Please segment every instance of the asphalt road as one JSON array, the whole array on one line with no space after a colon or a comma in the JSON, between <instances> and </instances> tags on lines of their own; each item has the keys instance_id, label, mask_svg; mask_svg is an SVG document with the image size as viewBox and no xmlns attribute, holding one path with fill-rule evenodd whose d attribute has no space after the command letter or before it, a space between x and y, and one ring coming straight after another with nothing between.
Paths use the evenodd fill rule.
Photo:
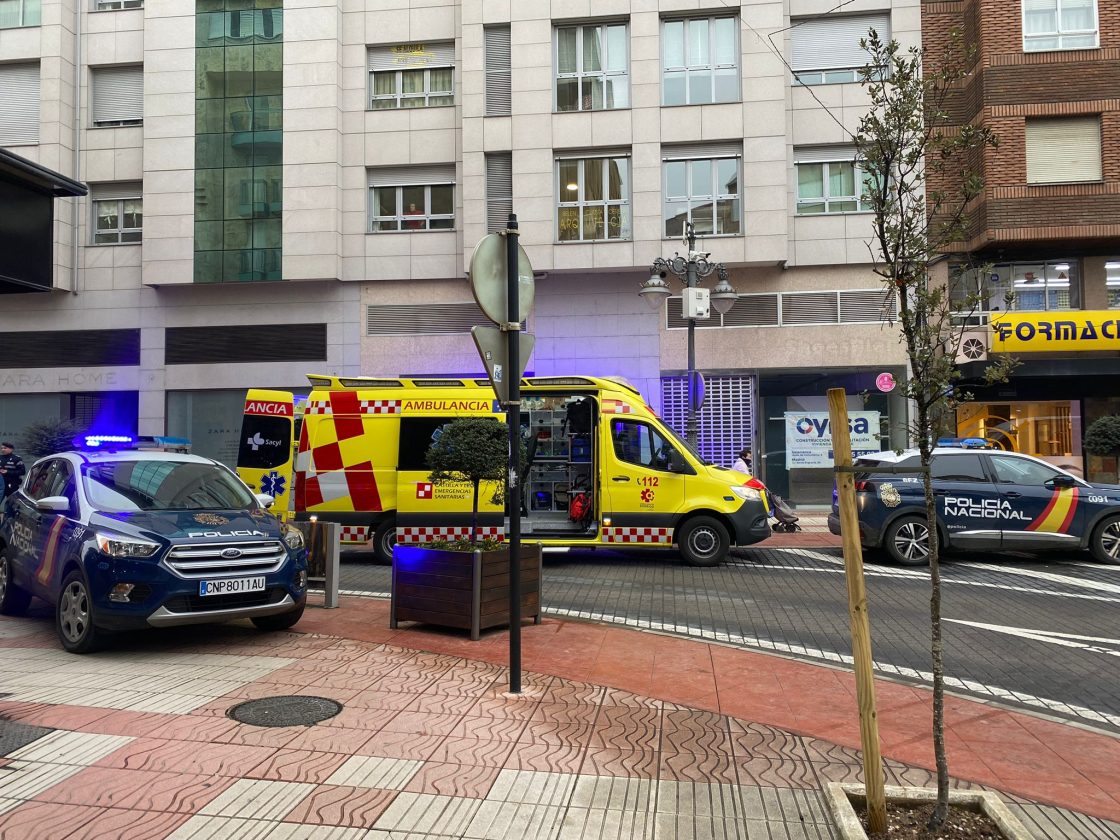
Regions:
<instances>
[{"instance_id":1,"label":"asphalt road","mask_svg":"<svg viewBox=\"0 0 1120 840\"><path fill-rule=\"evenodd\" d=\"M943 604L946 674L951 691L1030 709L1120 733L1120 568L1095 564L1083 553L1064 555L968 555L946 560L943 565ZM723 567L704 569L685 566L673 552L649 550L631 553L599 550L546 553L543 599L546 614L616 623L835 663L850 662L850 642L843 560L838 549L757 549L740 549ZM866 573L876 670L883 675L928 684L930 680L929 571L868 562ZM343 553L342 590L387 593L390 568L377 564L368 553Z\"/></svg>"}]
</instances>

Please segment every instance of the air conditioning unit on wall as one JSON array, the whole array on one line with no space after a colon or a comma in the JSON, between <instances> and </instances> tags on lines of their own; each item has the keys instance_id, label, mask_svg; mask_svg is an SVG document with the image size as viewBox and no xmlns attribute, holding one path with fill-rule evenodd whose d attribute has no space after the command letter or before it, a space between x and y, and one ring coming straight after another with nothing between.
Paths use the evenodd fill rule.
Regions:
<instances>
[{"instance_id":1,"label":"air conditioning unit on wall","mask_svg":"<svg viewBox=\"0 0 1120 840\"><path fill-rule=\"evenodd\" d=\"M986 326L965 329L960 337L960 341L957 347L955 357L955 364L960 365L969 363L986 361L990 348L990 329Z\"/></svg>"}]
</instances>

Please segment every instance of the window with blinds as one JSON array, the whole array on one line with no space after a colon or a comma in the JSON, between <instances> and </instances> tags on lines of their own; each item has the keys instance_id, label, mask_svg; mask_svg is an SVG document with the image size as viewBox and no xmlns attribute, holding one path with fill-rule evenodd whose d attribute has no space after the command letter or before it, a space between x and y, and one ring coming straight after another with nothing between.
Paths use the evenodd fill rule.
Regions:
<instances>
[{"instance_id":1,"label":"window with blinds","mask_svg":"<svg viewBox=\"0 0 1120 840\"><path fill-rule=\"evenodd\" d=\"M1102 181L1100 117L1093 116L1055 119L1026 119L1026 149L1027 183L1038 184Z\"/></svg>"},{"instance_id":2,"label":"window with blinds","mask_svg":"<svg viewBox=\"0 0 1120 840\"><path fill-rule=\"evenodd\" d=\"M369 80L369 110L445 106L454 105L454 80L455 42L437 43L412 43L370 47L367 52Z\"/></svg>"},{"instance_id":3,"label":"window with blinds","mask_svg":"<svg viewBox=\"0 0 1120 840\"><path fill-rule=\"evenodd\" d=\"M41 21L41 0L0 0L0 29L11 28L39 26Z\"/></svg>"},{"instance_id":4,"label":"window with blinds","mask_svg":"<svg viewBox=\"0 0 1120 840\"><path fill-rule=\"evenodd\" d=\"M508 222L508 215L513 212L512 185L512 152L491 153L485 156L486 174L487 232L495 232L505 230Z\"/></svg>"},{"instance_id":5,"label":"window with blinds","mask_svg":"<svg viewBox=\"0 0 1120 840\"><path fill-rule=\"evenodd\" d=\"M695 321L698 328L788 326L892 322L897 319L897 298L883 288L838 291L771 293L740 295L728 312L722 315L713 310L710 318ZM666 329L687 329L688 321L683 317L680 296L669 297L666 312Z\"/></svg>"},{"instance_id":6,"label":"window with blinds","mask_svg":"<svg viewBox=\"0 0 1120 840\"><path fill-rule=\"evenodd\" d=\"M706 375L705 380L704 404L697 414L698 449L701 457L716 464L731 467L738 451L745 446L750 447L754 439L755 427L754 407L756 388L756 378L748 375ZM683 375L661 377L662 406L661 415L668 426L684 439L687 432L688 409L687 377Z\"/></svg>"},{"instance_id":7,"label":"window with blinds","mask_svg":"<svg viewBox=\"0 0 1120 840\"><path fill-rule=\"evenodd\" d=\"M798 85L810 85L859 82L858 72L869 62L869 55L860 45L860 40L867 38L870 30L874 29L885 43L890 40L890 14L882 13L842 16L830 15L792 21L791 31L793 82Z\"/></svg>"},{"instance_id":8,"label":"window with blinds","mask_svg":"<svg viewBox=\"0 0 1120 840\"><path fill-rule=\"evenodd\" d=\"M385 305L367 305L367 317L366 336L455 334L470 333L471 327L490 323L477 304L473 302Z\"/></svg>"},{"instance_id":9,"label":"window with blinds","mask_svg":"<svg viewBox=\"0 0 1120 840\"><path fill-rule=\"evenodd\" d=\"M509 25L484 27L485 64L485 116L511 115L511 29Z\"/></svg>"},{"instance_id":10,"label":"window with blinds","mask_svg":"<svg viewBox=\"0 0 1120 840\"><path fill-rule=\"evenodd\" d=\"M143 120L143 66L138 66L91 68L91 117L93 126L109 126L140 125Z\"/></svg>"},{"instance_id":11,"label":"window with blinds","mask_svg":"<svg viewBox=\"0 0 1120 840\"><path fill-rule=\"evenodd\" d=\"M94 244L124 244L141 242L142 233L142 184L138 182L102 184L91 185L91 200L92 216L90 241Z\"/></svg>"},{"instance_id":12,"label":"window with blinds","mask_svg":"<svg viewBox=\"0 0 1120 840\"><path fill-rule=\"evenodd\" d=\"M0 145L13 145L38 142L40 119L40 67L38 63L25 64L0 64Z\"/></svg>"},{"instance_id":13,"label":"window with blinds","mask_svg":"<svg viewBox=\"0 0 1120 840\"><path fill-rule=\"evenodd\" d=\"M368 170L368 184L370 196L370 232L441 230L453 230L455 219L455 164L442 165L386 167Z\"/></svg>"}]
</instances>

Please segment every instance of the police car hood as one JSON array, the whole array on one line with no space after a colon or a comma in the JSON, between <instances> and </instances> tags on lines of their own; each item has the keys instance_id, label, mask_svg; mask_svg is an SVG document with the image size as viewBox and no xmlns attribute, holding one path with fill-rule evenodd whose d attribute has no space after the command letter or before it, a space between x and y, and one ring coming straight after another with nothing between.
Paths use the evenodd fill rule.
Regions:
<instances>
[{"instance_id":1,"label":"police car hood","mask_svg":"<svg viewBox=\"0 0 1120 840\"><path fill-rule=\"evenodd\" d=\"M132 534L173 542L205 543L237 540L279 538L281 534L279 521L271 514L263 510L240 511L236 510L220 510L206 511L175 511L98 512L91 516L90 525L107 527L121 533Z\"/></svg>"},{"instance_id":2,"label":"police car hood","mask_svg":"<svg viewBox=\"0 0 1120 840\"><path fill-rule=\"evenodd\" d=\"M1109 484L1097 482L1089 482L1092 489L1106 492L1114 496L1120 495L1120 485L1116 484Z\"/></svg>"}]
</instances>

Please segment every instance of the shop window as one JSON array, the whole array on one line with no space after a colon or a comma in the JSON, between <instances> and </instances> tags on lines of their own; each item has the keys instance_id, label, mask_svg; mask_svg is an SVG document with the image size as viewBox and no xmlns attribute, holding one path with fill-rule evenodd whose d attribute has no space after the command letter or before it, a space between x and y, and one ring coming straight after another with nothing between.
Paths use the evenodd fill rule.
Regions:
<instances>
[{"instance_id":1,"label":"shop window","mask_svg":"<svg viewBox=\"0 0 1120 840\"><path fill-rule=\"evenodd\" d=\"M630 207L629 157L597 157L593 158L566 158L557 160L557 239L562 242L576 241L627 240L631 238Z\"/></svg>"},{"instance_id":2,"label":"shop window","mask_svg":"<svg viewBox=\"0 0 1120 840\"><path fill-rule=\"evenodd\" d=\"M979 312L1024 311L1061 311L1081 308L1081 296L1079 262L1073 259L1028 263L998 264L993 266L983 275L973 272L962 275L961 280L953 285L952 294L956 306L965 306L969 297L975 295L978 299L976 307ZM1116 290L1120 292L1120 268L1114 272L1116 276Z\"/></svg>"},{"instance_id":3,"label":"shop window","mask_svg":"<svg viewBox=\"0 0 1120 840\"><path fill-rule=\"evenodd\" d=\"M1111 259L1105 264L1106 278L1106 286L1108 301L1108 308L1113 309L1120 308L1120 259Z\"/></svg>"},{"instance_id":4,"label":"shop window","mask_svg":"<svg viewBox=\"0 0 1120 840\"><path fill-rule=\"evenodd\" d=\"M1067 401L1039 401L1003 403L968 403L957 409L957 436L962 437L976 437L984 439L992 446L1005 451L1018 452L1044 458L1061 458L1060 467L1080 467L1074 447L1073 425L1075 416L1079 414L1078 404Z\"/></svg>"}]
</instances>

